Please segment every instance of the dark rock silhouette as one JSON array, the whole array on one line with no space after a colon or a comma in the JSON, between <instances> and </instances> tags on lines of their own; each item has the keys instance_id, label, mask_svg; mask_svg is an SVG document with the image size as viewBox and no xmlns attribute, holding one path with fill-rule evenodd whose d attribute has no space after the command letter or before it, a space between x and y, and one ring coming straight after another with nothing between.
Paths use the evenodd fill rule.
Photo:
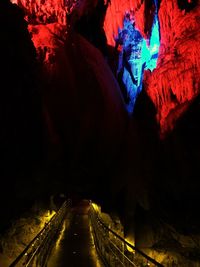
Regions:
<instances>
[{"instance_id":1,"label":"dark rock silhouette","mask_svg":"<svg viewBox=\"0 0 200 267\"><path fill-rule=\"evenodd\" d=\"M0 136L0 147L1 153L0 174L4 182L1 186L0 203L1 209L6 208L5 213L12 215L15 209L15 205L13 203L19 194L18 190L22 191L30 186L30 178L31 174L39 163L42 157L42 115L41 102L38 90L38 66L36 60L36 52L29 33L27 27L23 12L17 5L12 4L8 1L0 1L0 25L2 25L0 32L1 38L0 46L1 56L1 62L2 66L0 75L1 79L0 96L0 123L1 127ZM5 198L8 203L5 204ZM24 205L19 208L24 208ZM29 201L27 200L27 206Z\"/></svg>"}]
</instances>

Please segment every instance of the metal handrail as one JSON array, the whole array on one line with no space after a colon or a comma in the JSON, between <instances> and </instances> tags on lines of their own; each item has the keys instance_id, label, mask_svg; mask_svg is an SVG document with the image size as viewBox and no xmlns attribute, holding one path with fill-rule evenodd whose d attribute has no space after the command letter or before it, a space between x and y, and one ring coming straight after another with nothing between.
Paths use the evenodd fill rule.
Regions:
<instances>
[{"instance_id":1,"label":"metal handrail","mask_svg":"<svg viewBox=\"0 0 200 267\"><path fill-rule=\"evenodd\" d=\"M154 266L161 267L165 267L160 263L158 262L154 259L150 257L140 250L134 246L132 245L106 225L100 217L92 205L91 206L90 211L90 215L92 227L93 228L94 238L96 242L98 247L102 247L99 243L98 237L100 236L100 238L102 237L102 233L103 231L105 234L106 230L108 234L111 233L114 237L122 242L122 244L127 246L130 248L145 259L148 263L152 263ZM109 237L105 238L105 236L104 234L103 243L108 242L118 250L119 254L124 254L120 256L122 256L130 266L137 266L137 263L129 259L119 248L112 240L109 240ZM109 245L109 250L114 254L111 247ZM98 231L102 232L101 233L100 235L98 235ZM105 254L106 253L102 253L101 249L100 248L100 253L103 254ZM123 265L122 263L122 266L126 266L128 265ZM106 246L107 246L108 249L108 243ZM104 259L105 261L107 260L105 259ZM120 261L120 259L117 260Z\"/></svg>"},{"instance_id":2,"label":"metal handrail","mask_svg":"<svg viewBox=\"0 0 200 267\"><path fill-rule=\"evenodd\" d=\"M31 267L34 262L34 266L36 266L43 267L45 262L46 262L49 252L49 248L51 248L54 240L63 222L65 216L67 212L71 205L71 200L66 200L58 211L44 227L37 235L27 246L17 258L13 261L9 267L21 267L23 266L27 267Z\"/></svg>"}]
</instances>

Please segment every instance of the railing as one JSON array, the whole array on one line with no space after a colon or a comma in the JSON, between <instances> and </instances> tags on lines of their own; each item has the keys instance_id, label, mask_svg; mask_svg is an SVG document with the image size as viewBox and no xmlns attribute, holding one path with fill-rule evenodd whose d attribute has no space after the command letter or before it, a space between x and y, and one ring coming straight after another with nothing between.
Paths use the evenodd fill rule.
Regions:
<instances>
[{"instance_id":1,"label":"railing","mask_svg":"<svg viewBox=\"0 0 200 267\"><path fill-rule=\"evenodd\" d=\"M45 267L46 265L47 260L59 231L62 225L64 219L71 206L71 202L69 199L67 202L66 200L58 211L45 226L38 234L29 244L24 250L9 267Z\"/></svg>"},{"instance_id":2,"label":"railing","mask_svg":"<svg viewBox=\"0 0 200 267\"><path fill-rule=\"evenodd\" d=\"M95 244L97 250L106 266L115 267L144 267L148 266L157 267L164 267L164 266L138 249L116 233L105 224L99 216L98 213L91 204L90 213L90 217L92 228Z\"/></svg>"}]
</instances>

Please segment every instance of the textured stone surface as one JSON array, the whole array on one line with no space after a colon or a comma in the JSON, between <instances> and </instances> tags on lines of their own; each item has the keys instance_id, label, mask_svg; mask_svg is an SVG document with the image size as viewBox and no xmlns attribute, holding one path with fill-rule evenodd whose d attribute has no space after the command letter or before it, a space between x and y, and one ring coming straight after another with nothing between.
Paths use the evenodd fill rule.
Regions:
<instances>
[{"instance_id":1,"label":"textured stone surface","mask_svg":"<svg viewBox=\"0 0 200 267\"><path fill-rule=\"evenodd\" d=\"M146 89L157 109L157 119L160 124L161 130L161 134L164 134L173 128L177 118L186 110L182 106L194 98L199 93L200 85L200 63L199 48L200 40L199 23L200 7L199 5L188 13L179 9L176 1L170 0L162 0L160 6L159 13L161 44L157 68L149 77L146 82Z\"/></svg>"},{"instance_id":2,"label":"textured stone surface","mask_svg":"<svg viewBox=\"0 0 200 267\"><path fill-rule=\"evenodd\" d=\"M200 57L198 52L200 41L199 25L200 19L200 7L198 1L186 1L178 5L178 1L170 0L161 0L158 13L160 25L161 47L160 46L159 57L157 67L150 75L145 74L145 88L156 107L157 111L157 120L160 126L161 136L165 136L168 131L172 130L177 120L187 108L187 103L194 98L199 92L200 78ZM132 10L136 20L136 26L144 37L148 39L152 23L152 16L155 9L152 1L125 1L122 3L118 0L113 0L109 6L105 22L105 26L108 42L111 46L115 44L114 37L118 32L118 28L122 28L123 17L126 11Z\"/></svg>"},{"instance_id":3,"label":"textured stone surface","mask_svg":"<svg viewBox=\"0 0 200 267\"><path fill-rule=\"evenodd\" d=\"M200 40L199 24L200 20L200 6L198 1L190 1L184 4L179 1L169 0L160 1L158 13L160 25L161 47L160 46L159 57L157 67L151 74L145 75L145 88L156 107L157 111L157 120L160 126L161 137L171 130L172 130L177 120L186 109L188 101L192 100L199 93L200 83L200 57L198 52L199 48ZM143 1L139 0L129 0L125 1L113 0L109 3L104 24L108 44L114 46L116 37L118 33L118 29L122 27L125 12L131 10L134 14L136 22L136 26L144 37L148 39L150 35L154 11L155 11L153 0L147 0ZM25 0L12 0L23 7L28 17L29 23L44 24L51 22L56 22L63 25L66 24L65 16L66 8L62 0L58 1L52 0L42 2L38 0L33 0L29 2ZM34 35L34 42L37 48L41 39L45 39L46 47L52 46L52 42L51 38L55 39L60 36L63 29L59 28L61 33L53 36L55 27L50 26L41 26L36 33L34 26L29 28ZM84 12L89 12L90 8L96 5L96 1L89 4L85 1L79 3L78 9L81 11L76 14L79 16ZM47 31L49 34L46 39Z\"/></svg>"}]
</instances>

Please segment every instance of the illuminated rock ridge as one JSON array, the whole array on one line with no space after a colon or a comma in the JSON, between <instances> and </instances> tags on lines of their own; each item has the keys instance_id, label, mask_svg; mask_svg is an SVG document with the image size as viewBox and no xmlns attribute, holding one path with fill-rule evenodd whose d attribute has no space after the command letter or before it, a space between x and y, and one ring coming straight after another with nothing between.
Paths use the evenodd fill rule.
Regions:
<instances>
[{"instance_id":1,"label":"illuminated rock ridge","mask_svg":"<svg viewBox=\"0 0 200 267\"><path fill-rule=\"evenodd\" d=\"M157 112L156 117L160 127L161 135L164 135L173 128L177 120L186 109L192 100L198 95L200 86L200 57L198 52L200 41L199 22L200 8L199 1L195 0L186 0L182 1L170 0L155 1L151 0L129 0L121 2L120 0L113 0L109 3L104 23L104 27L106 34L108 45L116 46L114 37L118 35L118 30L123 27L125 13L131 11L134 15L136 26L147 42L150 41L151 34L156 5L160 30L160 46L157 67L152 73L144 72L144 87L156 107ZM27 18L30 24L34 25L29 28L33 33L37 32L37 36L32 37L36 46L49 46L52 50L52 43L57 43L56 38L51 34L55 31L58 36L63 35L64 27L66 24L66 12L70 13L74 6L79 10L79 15L96 5L96 1L90 2L86 1L54 0L34 0L30 1L24 0L14 0L11 2L16 3L24 9ZM37 24L50 24L49 26L45 26L38 27Z\"/></svg>"}]
</instances>

